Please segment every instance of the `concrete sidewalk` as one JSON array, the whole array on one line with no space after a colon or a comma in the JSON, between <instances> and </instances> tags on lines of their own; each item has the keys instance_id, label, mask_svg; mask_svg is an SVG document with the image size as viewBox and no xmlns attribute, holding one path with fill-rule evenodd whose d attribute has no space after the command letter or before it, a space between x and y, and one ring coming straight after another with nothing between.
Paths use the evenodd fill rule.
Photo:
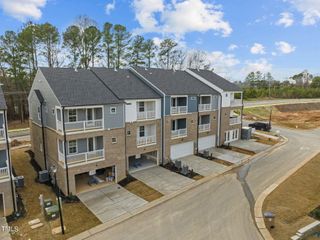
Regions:
<instances>
[{"instance_id":1,"label":"concrete sidewalk","mask_svg":"<svg viewBox=\"0 0 320 240\"><path fill-rule=\"evenodd\" d=\"M152 188L165 195L167 195L177 191L194 182L195 181L191 179L170 171L162 167L156 166L151 168L150 168L132 173L131 175L135 178L139 180Z\"/></svg>"},{"instance_id":2,"label":"concrete sidewalk","mask_svg":"<svg viewBox=\"0 0 320 240\"><path fill-rule=\"evenodd\" d=\"M230 147L231 146L243 149L248 150L255 153L259 153L264 151L271 147L270 145L265 144L257 142L256 141L255 139L250 139L252 140L240 140L230 143Z\"/></svg>"},{"instance_id":3,"label":"concrete sidewalk","mask_svg":"<svg viewBox=\"0 0 320 240\"><path fill-rule=\"evenodd\" d=\"M3 240L10 240L12 239L10 234L7 228L6 230L6 228L8 225L6 221L6 218L2 217L0 217L0 239Z\"/></svg>"},{"instance_id":4,"label":"concrete sidewalk","mask_svg":"<svg viewBox=\"0 0 320 240\"><path fill-rule=\"evenodd\" d=\"M208 150L210 155L211 155L211 153L214 158L222 160L228 162L232 164L241 164L242 162L250 157L250 155L245 154L236 152L234 151L221 148L213 148Z\"/></svg>"}]
</instances>

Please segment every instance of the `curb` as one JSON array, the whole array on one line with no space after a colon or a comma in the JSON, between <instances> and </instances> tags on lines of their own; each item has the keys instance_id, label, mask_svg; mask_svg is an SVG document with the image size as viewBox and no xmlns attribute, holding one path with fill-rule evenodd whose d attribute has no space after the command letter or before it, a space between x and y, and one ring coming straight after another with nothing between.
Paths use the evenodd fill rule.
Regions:
<instances>
[{"instance_id":1,"label":"curb","mask_svg":"<svg viewBox=\"0 0 320 240\"><path fill-rule=\"evenodd\" d=\"M280 178L273 184L266 189L260 194L255 203L254 210L255 222L258 229L264 240L274 240L265 224L265 223L262 210L264 201L276 188L290 177L306 164L311 160L317 155L320 153L318 152L315 153L312 153L310 156L305 159L295 167L287 172L287 174L286 174Z\"/></svg>"},{"instance_id":2,"label":"curb","mask_svg":"<svg viewBox=\"0 0 320 240\"><path fill-rule=\"evenodd\" d=\"M8 133L18 132L30 130L30 128L22 128L20 129L16 129L8 130Z\"/></svg>"},{"instance_id":3,"label":"curb","mask_svg":"<svg viewBox=\"0 0 320 240\"><path fill-rule=\"evenodd\" d=\"M206 183L215 178L222 176L227 173L228 173L232 170L240 167L251 161L252 159L260 157L266 155L270 153L277 148L283 145L287 142L287 138L282 137L283 141L273 146L266 150L244 160L238 165L231 166L227 168L225 172L217 175L211 175L199 180L194 182L178 191L168 195L164 195L164 196L158 199L148 203L141 207L132 211L131 214L127 213L105 223L103 223L97 226L92 228L72 237L68 238L70 240L83 240L88 238L107 229L117 225L124 221L125 221L152 208L160 205L180 195L201 185Z\"/></svg>"}]
</instances>

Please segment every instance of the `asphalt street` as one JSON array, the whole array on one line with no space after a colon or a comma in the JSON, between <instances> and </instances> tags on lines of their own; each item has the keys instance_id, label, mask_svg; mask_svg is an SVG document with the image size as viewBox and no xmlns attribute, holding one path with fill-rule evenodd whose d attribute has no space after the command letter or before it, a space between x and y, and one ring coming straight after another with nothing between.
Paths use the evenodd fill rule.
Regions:
<instances>
[{"instance_id":1,"label":"asphalt street","mask_svg":"<svg viewBox=\"0 0 320 240\"><path fill-rule=\"evenodd\" d=\"M89 239L107 239L130 239L134 240L153 239L189 239L195 240L199 239L236 240L258 240L262 239L254 223L251 210L256 199L263 190L272 184L279 178L306 158L319 151L320 137L320 130L305 131L299 130L292 130L281 128L276 128L285 136L289 139L288 143L270 153L266 156L253 159L251 163L237 170L214 179L198 187L184 193L164 203L131 218L123 222L93 236Z\"/></svg>"}]
</instances>

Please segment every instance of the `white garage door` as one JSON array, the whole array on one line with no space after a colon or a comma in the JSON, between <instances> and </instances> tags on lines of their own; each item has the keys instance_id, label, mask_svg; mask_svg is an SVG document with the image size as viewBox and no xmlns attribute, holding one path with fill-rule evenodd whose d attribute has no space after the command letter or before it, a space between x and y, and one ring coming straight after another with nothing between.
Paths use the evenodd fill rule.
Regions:
<instances>
[{"instance_id":1,"label":"white garage door","mask_svg":"<svg viewBox=\"0 0 320 240\"><path fill-rule=\"evenodd\" d=\"M199 139L199 151L200 151L210 148L215 147L216 137L215 135L211 135L209 136L204 137L200 138Z\"/></svg>"},{"instance_id":2,"label":"white garage door","mask_svg":"<svg viewBox=\"0 0 320 240\"><path fill-rule=\"evenodd\" d=\"M170 156L172 160L174 160L183 157L191 155L195 154L194 153L194 145L193 141L189 142L188 142L180 144L172 145L170 149Z\"/></svg>"}]
</instances>

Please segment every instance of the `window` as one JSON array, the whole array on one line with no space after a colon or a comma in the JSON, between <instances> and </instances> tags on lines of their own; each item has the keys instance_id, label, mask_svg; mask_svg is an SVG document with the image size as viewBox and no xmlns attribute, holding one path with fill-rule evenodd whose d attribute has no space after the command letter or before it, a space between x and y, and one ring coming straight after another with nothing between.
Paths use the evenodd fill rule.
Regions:
<instances>
[{"instance_id":1,"label":"window","mask_svg":"<svg viewBox=\"0 0 320 240\"><path fill-rule=\"evenodd\" d=\"M144 112L145 110L145 103L143 102L139 102L139 107L138 111L140 112Z\"/></svg>"},{"instance_id":2,"label":"window","mask_svg":"<svg viewBox=\"0 0 320 240\"><path fill-rule=\"evenodd\" d=\"M38 120L41 120L41 114L40 107L37 108Z\"/></svg>"},{"instance_id":3,"label":"window","mask_svg":"<svg viewBox=\"0 0 320 240\"><path fill-rule=\"evenodd\" d=\"M113 137L112 140L112 144L118 143L117 142L117 138Z\"/></svg>"},{"instance_id":4,"label":"window","mask_svg":"<svg viewBox=\"0 0 320 240\"><path fill-rule=\"evenodd\" d=\"M116 107L111 107L110 110L111 115L112 114L116 114Z\"/></svg>"},{"instance_id":5,"label":"window","mask_svg":"<svg viewBox=\"0 0 320 240\"><path fill-rule=\"evenodd\" d=\"M88 151L90 152L95 150L95 141L94 140L96 139L92 138L88 138Z\"/></svg>"},{"instance_id":6,"label":"window","mask_svg":"<svg viewBox=\"0 0 320 240\"><path fill-rule=\"evenodd\" d=\"M140 126L139 129L139 137L145 137L145 127L144 126Z\"/></svg>"},{"instance_id":7,"label":"window","mask_svg":"<svg viewBox=\"0 0 320 240\"><path fill-rule=\"evenodd\" d=\"M69 122L76 122L77 120L77 110L75 109L72 109L68 110L68 118Z\"/></svg>"},{"instance_id":8,"label":"window","mask_svg":"<svg viewBox=\"0 0 320 240\"><path fill-rule=\"evenodd\" d=\"M127 132L127 136L131 136L131 131L129 129Z\"/></svg>"},{"instance_id":9,"label":"window","mask_svg":"<svg viewBox=\"0 0 320 240\"><path fill-rule=\"evenodd\" d=\"M88 121L93 120L95 120L93 118L94 114L93 113L93 109L87 109L87 119Z\"/></svg>"},{"instance_id":10,"label":"window","mask_svg":"<svg viewBox=\"0 0 320 240\"><path fill-rule=\"evenodd\" d=\"M52 108L52 115L55 115L55 110L56 109Z\"/></svg>"},{"instance_id":11,"label":"window","mask_svg":"<svg viewBox=\"0 0 320 240\"><path fill-rule=\"evenodd\" d=\"M68 146L69 154L71 154L77 153L77 142L76 140L72 140L70 141L69 142Z\"/></svg>"}]
</instances>

